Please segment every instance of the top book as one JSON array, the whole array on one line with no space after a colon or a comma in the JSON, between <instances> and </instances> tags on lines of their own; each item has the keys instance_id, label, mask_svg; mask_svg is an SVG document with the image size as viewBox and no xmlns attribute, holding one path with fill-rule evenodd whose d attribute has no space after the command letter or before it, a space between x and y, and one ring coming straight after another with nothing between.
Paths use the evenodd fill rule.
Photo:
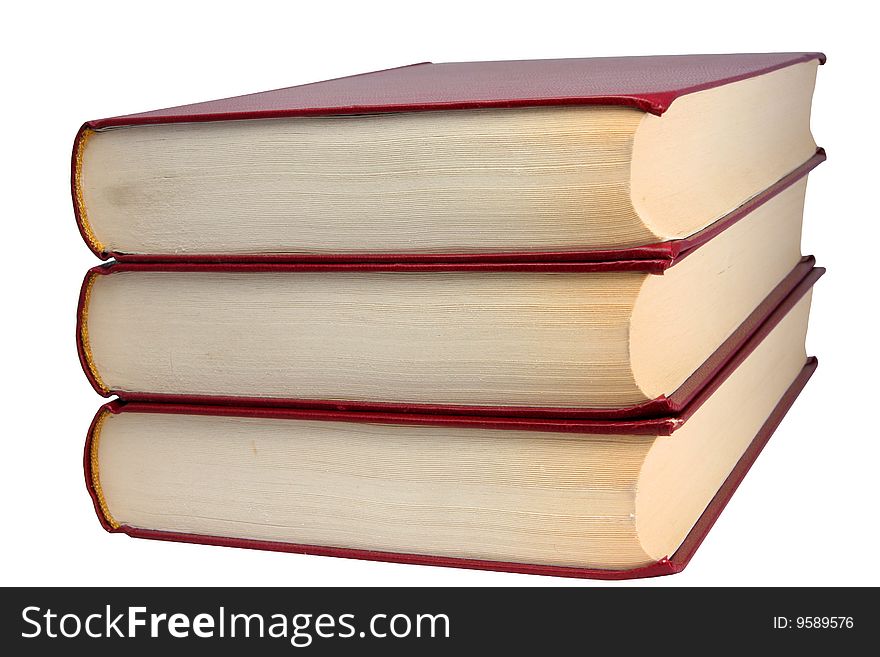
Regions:
<instances>
[{"instance_id":1,"label":"top book","mask_svg":"<svg viewBox=\"0 0 880 657\"><path fill-rule=\"evenodd\" d=\"M422 64L244 96L88 122L75 137L71 186L80 232L100 257L179 259L200 258L383 259L465 257L636 259L642 247L685 239L720 220L806 162L817 152L810 130L810 107L820 52Z\"/></svg>"}]
</instances>

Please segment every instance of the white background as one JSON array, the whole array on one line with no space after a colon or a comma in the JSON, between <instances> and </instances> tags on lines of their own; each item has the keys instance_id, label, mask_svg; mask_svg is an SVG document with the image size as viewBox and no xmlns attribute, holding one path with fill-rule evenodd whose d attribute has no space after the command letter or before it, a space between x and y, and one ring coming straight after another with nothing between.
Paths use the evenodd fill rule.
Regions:
<instances>
[{"instance_id":1,"label":"white background","mask_svg":"<svg viewBox=\"0 0 880 657\"><path fill-rule=\"evenodd\" d=\"M3 127L0 214L3 223L2 400L2 492L0 585L104 584L115 585L604 585L599 582L400 565L144 541L105 533L98 524L83 482L81 459L85 431L100 402L80 370L74 344L75 303L83 272L98 263L78 237L69 196L70 147L78 127L84 120L242 94L416 62L686 53L824 50L830 59L819 71L812 131L830 157L810 178L803 247L830 271L817 285L808 346L822 364L689 566L680 575L635 583L652 586L737 585L878 584L877 472L880 461L880 399L877 392L877 259L880 255L876 193L878 179L876 21L867 14L870 2L635 2L411 2L395 5L376 2L165 2L15 3L4 8L2 50Z\"/></svg>"}]
</instances>

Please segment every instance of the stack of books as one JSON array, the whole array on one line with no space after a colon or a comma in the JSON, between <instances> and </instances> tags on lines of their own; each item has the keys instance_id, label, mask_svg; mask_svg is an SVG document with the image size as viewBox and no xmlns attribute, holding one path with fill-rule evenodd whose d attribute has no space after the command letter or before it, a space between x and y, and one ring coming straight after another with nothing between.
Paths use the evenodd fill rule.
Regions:
<instances>
[{"instance_id":1,"label":"stack of books","mask_svg":"<svg viewBox=\"0 0 880 657\"><path fill-rule=\"evenodd\" d=\"M804 347L812 285L823 271L799 250L807 174L825 158L810 134L810 107L820 53L785 53L423 64L223 100L89 122L75 138L71 191L82 236L104 263L87 273L80 298L77 337L83 369L98 393L117 398L100 409L88 433L85 460L87 486L104 528L137 537L404 562L598 578L651 577L683 568L815 368Z\"/></svg>"}]
</instances>

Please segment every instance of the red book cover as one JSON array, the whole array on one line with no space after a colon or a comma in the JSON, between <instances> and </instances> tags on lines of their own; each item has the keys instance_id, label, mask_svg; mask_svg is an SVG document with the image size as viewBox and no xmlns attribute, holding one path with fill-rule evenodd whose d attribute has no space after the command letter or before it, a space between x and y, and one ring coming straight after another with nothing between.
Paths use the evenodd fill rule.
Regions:
<instances>
[{"instance_id":1,"label":"red book cover","mask_svg":"<svg viewBox=\"0 0 880 657\"><path fill-rule=\"evenodd\" d=\"M80 362L84 372L95 390L105 397L117 395L129 402L162 402L237 406L244 405L309 409L330 413L371 413L380 412L409 417L433 415L485 416L501 418L561 418L580 420L615 420L618 433L632 433L633 427L626 420L684 413L721 373L735 367L809 289L826 270L814 267L815 261L812 256L804 258L727 339L675 392L634 406L611 409L540 407L476 406L433 404L413 404L268 398L259 396L259 390L246 397L190 396L162 395L109 389L103 384L90 355L86 317L91 287L95 277L119 272L138 271L312 271L336 270L428 271L448 268L441 264L391 264L287 263L240 264L180 263L117 263L98 266L87 272L82 285L78 304L76 338ZM542 270L566 270L572 265L563 263L537 263L533 266ZM475 269L485 269L491 265L473 265ZM639 424L643 432L649 425Z\"/></svg>"},{"instance_id":2,"label":"red book cover","mask_svg":"<svg viewBox=\"0 0 880 657\"><path fill-rule=\"evenodd\" d=\"M436 64L424 63L237 97L136 114L90 121L83 125L75 139L71 168L71 185L75 212L82 236L99 257L134 258L123 254L104 253L95 247L82 220L76 182L81 144L88 131L111 127L184 122L196 122L331 115L492 108L585 105L608 105L627 106L661 116L678 97L765 74L806 61L826 59L821 53L770 53L766 54L699 55L452 63ZM628 249L565 254L566 258L582 261L646 261L644 267L657 267L700 242L689 239ZM546 260L559 254L510 253L491 256L500 261ZM474 256L453 255L433 257L446 262L473 261ZM373 260L424 260L424 256L372 256ZM716 231L724 228L727 216L714 225Z\"/></svg>"},{"instance_id":3,"label":"red book cover","mask_svg":"<svg viewBox=\"0 0 880 657\"><path fill-rule=\"evenodd\" d=\"M565 105L619 105L632 107L661 116L678 97L768 73L788 66L813 60L825 61L825 55L817 52L790 53L678 55L447 63L436 64L428 62L258 93L141 113L90 121L85 126L95 129L110 127L167 123L372 113Z\"/></svg>"}]
</instances>

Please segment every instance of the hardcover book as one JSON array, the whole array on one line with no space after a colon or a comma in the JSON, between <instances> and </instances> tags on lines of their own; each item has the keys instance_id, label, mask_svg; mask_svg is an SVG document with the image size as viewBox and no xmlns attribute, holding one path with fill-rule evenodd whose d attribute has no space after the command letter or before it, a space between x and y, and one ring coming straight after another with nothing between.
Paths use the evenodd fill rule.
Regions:
<instances>
[{"instance_id":1,"label":"hardcover book","mask_svg":"<svg viewBox=\"0 0 880 657\"><path fill-rule=\"evenodd\" d=\"M243 260L456 261L477 256L504 261L564 258L593 261L644 259L684 248L692 236L726 216L812 158L817 149L808 127L816 67L825 59L820 53L778 53L430 64L416 65L229 99L88 122L76 137L72 162L72 192L82 236L97 255L121 259Z\"/></svg>"},{"instance_id":2,"label":"hardcover book","mask_svg":"<svg viewBox=\"0 0 880 657\"><path fill-rule=\"evenodd\" d=\"M86 481L103 527L138 537L426 564L613 579L667 574L684 567L814 369L816 360L805 357L804 343L809 307L809 288L819 271L791 294L681 412L671 416L617 421L315 410L114 401L100 410L90 429L85 450Z\"/></svg>"}]
</instances>

